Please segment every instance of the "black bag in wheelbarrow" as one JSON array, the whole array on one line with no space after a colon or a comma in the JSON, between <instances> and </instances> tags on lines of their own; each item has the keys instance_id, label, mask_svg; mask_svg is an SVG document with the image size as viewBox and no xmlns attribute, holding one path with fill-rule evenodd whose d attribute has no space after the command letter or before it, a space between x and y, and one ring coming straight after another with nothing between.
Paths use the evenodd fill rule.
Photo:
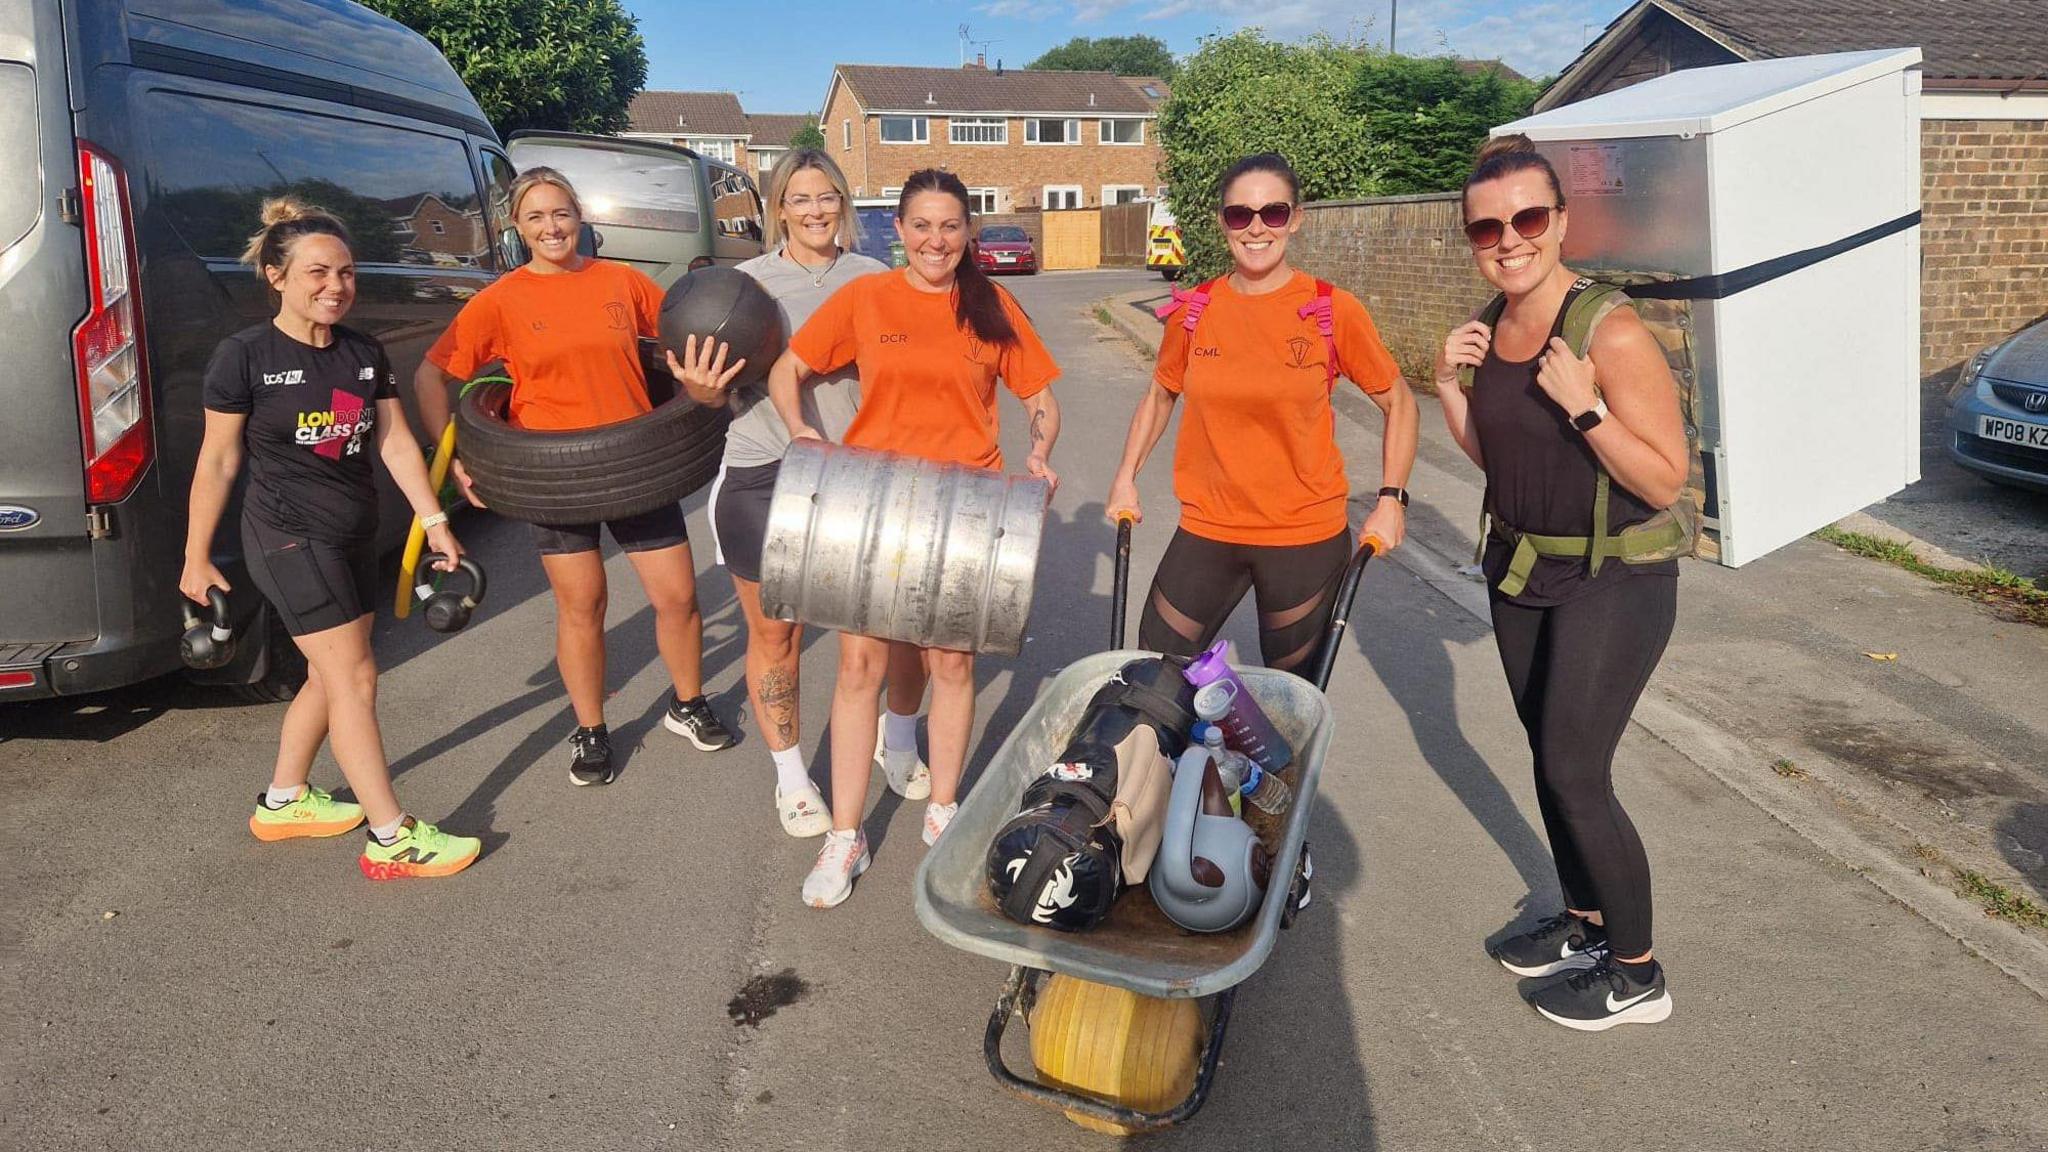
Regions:
<instances>
[{"instance_id":1,"label":"black bag in wheelbarrow","mask_svg":"<svg viewBox=\"0 0 2048 1152\"><path fill-rule=\"evenodd\" d=\"M1125 883L1142 883L1159 843L1170 763L1185 749L1188 729L1194 724L1193 689L1181 673L1184 662L1153 657L1130 661L1093 695L1058 761L1025 788L1020 811L1001 828L989 846L986 863L988 888L1005 914L1015 920L1071 932L1090 929L1106 917Z\"/></svg>"}]
</instances>

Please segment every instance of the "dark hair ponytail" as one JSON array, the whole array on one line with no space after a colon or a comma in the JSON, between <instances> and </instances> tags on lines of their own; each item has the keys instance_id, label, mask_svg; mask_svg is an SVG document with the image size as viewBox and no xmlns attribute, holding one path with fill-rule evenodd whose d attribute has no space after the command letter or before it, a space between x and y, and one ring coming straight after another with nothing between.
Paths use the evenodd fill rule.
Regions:
<instances>
[{"instance_id":1,"label":"dark hair ponytail","mask_svg":"<svg viewBox=\"0 0 2048 1152\"><path fill-rule=\"evenodd\" d=\"M1000 291L976 263L971 242L963 252L955 273L955 307L957 323L986 344L1008 345L1016 343L1017 334L1003 305ZM951 196L958 201L971 230L972 220L971 204L965 184L953 173L930 168L911 173L901 191L895 217L901 222L911 198L921 193L936 192Z\"/></svg>"},{"instance_id":2,"label":"dark hair ponytail","mask_svg":"<svg viewBox=\"0 0 2048 1152\"><path fill-rule=\"evenodd\" d=\"M1464 185L1460 203L1469 199L1469 191L1472 187L1522 171L1539 171L1544 175L1552 191L1555 208L1564 208L1565 200L1555 169L1536 149L1534 142L1526 135L1517 133L1490 138L1479 149L1473 170Z\"/></svg>"}]
</instances>

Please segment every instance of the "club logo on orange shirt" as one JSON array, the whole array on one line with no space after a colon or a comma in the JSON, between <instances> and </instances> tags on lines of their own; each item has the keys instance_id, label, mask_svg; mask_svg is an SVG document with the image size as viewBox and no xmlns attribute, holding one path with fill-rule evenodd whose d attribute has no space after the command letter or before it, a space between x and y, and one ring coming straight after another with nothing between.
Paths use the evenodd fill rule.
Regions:
<instances>
[{"instance_id":1,"label":"club logo on orange shirt","mask_svg":"<svg viewBox=\"0 0 2048 1152\"><path fill-rule=\"evenodd\" d=\"M1311 341L1304 337L1296 337L1288 339L1288 346L1291 356L1290 367L1301 368L1306 366L1306 357L1311 347Z\"/></svg>"},{"instance_id":2,"label":"club logo on orange shirt","mask_svg":"<svg viewBox=\"0 0 2048 1152\"><path fill-rule=\"evenodd\" d=\"M1198 346L1192 349L1192 355L1196 357L1213 357L1220 356L1220 346L1203 347Z\"/></svg>"},{"instance_id":3,"label":"club logo on orange shirt","mask_svg":"<svg viewBox=\"0 0 2048 1152\"><path fill-rule=\"evenodd\" d=\"M630 326L629 322L630 316L627 306L622 302L607 302L604 306L609 318L609 327L613 330L628 330Z\"/></svg>"},{"instance_id":4,"label":"club logo on orange shirt","mask_svg":"<svg viewBox=\"0 0 2048 1152\"><path fill-rule=\"evenodd\" d=\"M985 346L979 338L970 336L965 356L971 362L980 364Z\"/></svg>"}]
</instances>

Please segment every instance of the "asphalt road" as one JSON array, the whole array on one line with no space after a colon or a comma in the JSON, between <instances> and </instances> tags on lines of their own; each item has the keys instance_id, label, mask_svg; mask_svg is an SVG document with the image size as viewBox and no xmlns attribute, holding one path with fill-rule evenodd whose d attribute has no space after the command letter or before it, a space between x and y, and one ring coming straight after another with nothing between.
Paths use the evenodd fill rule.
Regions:
<instances>
[{"instance_id":1,"label":"asphalt road","mask_svg":"<svg viewBox=\"0 0 2048 1152\"><path fill-rule=\"evenodd\" d=\"M521 526L467 517L460 532L492 569L491 600L460 637L437 639L416 622L379 621L385 738L409 809L488 839L486 858L454 880L372 886L353 868L354 840L257 844L243 824L268 769L280 707L232 707L174 683L0 712L0 838L6 865L0 1144L10 1148L736 1149L1107 1148L1111 1142L997 1090L981 1066L980 1033L1005 971L932 941L910 910L921 812L876 786L867 824L876 862L845 906L817 913L796 898L816 843L783 837L771 815L771 770L759 740L704 756L658 726L665 690L644 601L622 557L612 556L611 722L626 762L614 786L577 790L565 778L569 713L551 667L551 607ZM1214 1097L1192 1124L1136 1146L1199 1149L2037 1149L2048 1145L2048 1007L1638 728L1623 741L1621 788L1651 853L1659 884L1659 952L1672 972L1672 1021L1590 1037L1562 1031L1531 1013L1481 943L1556 902L1521 740L1485 628L1405 566L1375 563L1330 690L1339 726L1314 824L1318 901L1240 995ZM1014 285L1065 369L1060 473L1029 644L1017 660L983 660L974 770L1059 665L1105 645L1111 568L1102 500L1147 364L1087 315L1095 301L1145 283L1136 273L1048 274ZM740 623L724 573L699 556L708 678L722 711L742 707ZM1167 445L1142 483L1149 515L1134 548L1135 599L1171 531ZM804 732L817 777L836 643L813 637L805 654ZM1378 486L1361 433L1340 421L1357 490ZM1023 423L1008 405L1005 434L1015 449Z\"/></svg>"}]
</instances>

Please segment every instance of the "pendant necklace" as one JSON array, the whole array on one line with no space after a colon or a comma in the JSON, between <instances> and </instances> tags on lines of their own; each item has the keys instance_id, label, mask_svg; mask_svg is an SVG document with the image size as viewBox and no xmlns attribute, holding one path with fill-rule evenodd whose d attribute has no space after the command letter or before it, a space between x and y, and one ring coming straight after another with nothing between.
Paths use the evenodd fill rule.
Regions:
<instances>
[{"instance_id":1,"label":"pendant necklace","mask_svg":"<svg viewBox=\"0 0 2048 1152\"><path fill-rule=\"evenodd\" d=\"M812 276L813 287L822 287L824 281L836 265L837 261L843 253L836 250L831 260L821 269ZM812 274L812 269L805 265L786 249L785 254L788 258L807 274Z\"/></svg>"}]
</instances>

